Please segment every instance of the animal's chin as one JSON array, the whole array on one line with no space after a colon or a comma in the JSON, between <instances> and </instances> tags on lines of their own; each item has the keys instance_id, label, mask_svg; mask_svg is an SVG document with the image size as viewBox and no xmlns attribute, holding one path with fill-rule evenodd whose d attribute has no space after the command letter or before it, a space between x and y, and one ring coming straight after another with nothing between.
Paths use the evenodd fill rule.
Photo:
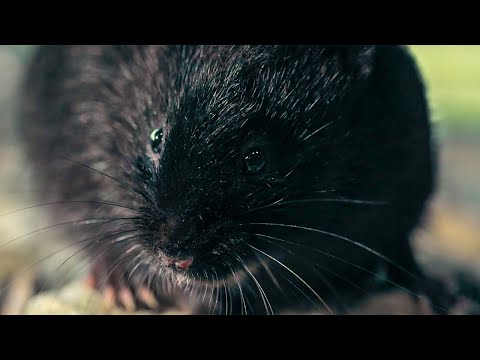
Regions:
<instances>
[{"instance_id":1,"label":"animal's chin","mask_svg":"<svg viewBox=\"0 0 480 360\"><path fill-rule=\"evenodd\" d=\"M259 266L258 261L250 258L248 251L239 240L228 247L219 241L217 242L211 241L206 244L204 248L189 249L185 248L176 255L172 255L175 251L164 249L159 245L156 250L155 258L159 260L158 264L166 277L174 281L177 285L198 284L202 286L217 287L221 287L233 284L237 287L237 282L248 276L249 271L256 272L256 268ZM248 267L247 272L244 267Z\"/></svg>"},{"instance_id":2,"label":"animal's chin","mask_svg":"<svg viewBox=\"0 0 480 360\"><path fill-rule=\"evenodd\" d=\"M171 281L175 285L181 287L197 287L202 286L215 287L221 287L228 281L226 276L218 275L217 271L213 272L211 268L209 274L205 269L204 273L201 269L198 272L193 269L188 271L179 271L170 267L166 266L162 266L161 272L163 273L164 277L167 281Z\"/></svg>"},{"instance_id":3,"label":"animal's chin","mask_svg":"<svg viewBox=\"0 0 480 360\"><path fill-rule=\"evenodd\" d=\"M197 287L220 288L234 286L240 281L249 276L241 266L227 266L223 264L215 263L207 263L194 266L193 265L187 271L179 270L174 267L162 265L162 272L168 280L173 281L174 284L181 287ZM254 273L256 272L256 264L251 264L248 269Z\"/></svg>"}]
</instances>

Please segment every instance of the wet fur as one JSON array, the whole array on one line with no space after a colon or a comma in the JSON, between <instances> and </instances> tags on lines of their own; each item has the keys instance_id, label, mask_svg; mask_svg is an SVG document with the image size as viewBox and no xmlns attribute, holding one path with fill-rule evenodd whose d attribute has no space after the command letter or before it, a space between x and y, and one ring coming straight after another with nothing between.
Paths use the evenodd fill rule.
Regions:
<instances>
[{"instance_id":1,"label":"wet fur","mask_svg":"<svg viewBox=\"0 0 480 360\"><path fill-rule=\"evenodd\" d=\"M400 46L93 46L43 46L37 50L25 80L25 96L21 129L39 188L45 191L45 200L105 200L131 209L93 203L77 203L51 207L57 222L90 219L135 218L100 224L78 224L67 236L86 245L91 257L103 258L110 267L120 269L134 286L147 282L160 298L171 292L189 301L203 304L200 311L260 313L313 307L324 310L323 300L339 312L363 297L367 293L381 286L372 274L355 267L351 263L375 273L384 266L391 281L412 289L418 280L358 246L331 235L294 228L247 223L279 223L318 229L362 243L386 256L422 279L409 244L409 235L420 220L427 199L433 191L434 167L428 110L423 84L412 57ZM267 173L257 177L244 175L242 158L250 145L261 146L267 155ZM193 256L194 262L187 275L168 269L163 256ZM149 135L154 129L162 127L165 140L158 154L151 152ZM263 301L261 291L236 256L243 259L269 298ZM287 201L322 199L326 201L288 203L283 206L265 207L283 199ZM134 190L80 164L89 166L133 186ZM114 243L122 230L131 238ZM266 255L270 255L292 269L298 277ZM338 199L362 200L375 203L342 202ZM245 303L241 298L237 281L241 282Z\"/></svg>"}]
</instances>

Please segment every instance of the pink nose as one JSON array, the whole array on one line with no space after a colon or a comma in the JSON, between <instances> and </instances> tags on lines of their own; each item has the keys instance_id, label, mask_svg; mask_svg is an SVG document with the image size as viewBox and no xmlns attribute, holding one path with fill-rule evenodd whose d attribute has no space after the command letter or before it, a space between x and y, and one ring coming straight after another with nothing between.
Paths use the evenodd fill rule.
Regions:
<instances>
[{"instance_id":1,"label":"pink nose","mask_svg":"<svg viewBox=\"0 0 480 360\"><path fill-rule=\"evenodd\" d=\"M187 259L175 262L175 265L178 270L186 270L190 267L193 262L193 259L191 258L189 258Z\"/></svg>"}]
</instances>

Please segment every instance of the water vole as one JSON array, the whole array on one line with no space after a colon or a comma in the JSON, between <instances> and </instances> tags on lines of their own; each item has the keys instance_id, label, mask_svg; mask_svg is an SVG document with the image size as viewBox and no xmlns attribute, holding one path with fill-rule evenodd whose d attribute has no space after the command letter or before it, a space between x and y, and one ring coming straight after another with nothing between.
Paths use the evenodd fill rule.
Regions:
<instances>
[{"instance_id":1,"label":"water vole","mask_svg":"<svg viewBox=\"0 0 480 360\"><path fill-rule=\"evenodd\" d=\"M109 283L117 294L127 287L139 293L146 288L158 302L182 301L202 313L277 313L286 309L312 307L338 313L379 286L379 269L384 269L384 283L418 292L423 276L415 261L407 238L420 219L424 206L433 189L434 166L428 110L423 84L411 55L401 46L42 46L37 50L26 77L21 130L36 176L36 182L45 195L45 201L63 201L50 209L57 223L66 223L71 240L83 246L93 259L96 285Z\"/></svg>"}]
</instances>

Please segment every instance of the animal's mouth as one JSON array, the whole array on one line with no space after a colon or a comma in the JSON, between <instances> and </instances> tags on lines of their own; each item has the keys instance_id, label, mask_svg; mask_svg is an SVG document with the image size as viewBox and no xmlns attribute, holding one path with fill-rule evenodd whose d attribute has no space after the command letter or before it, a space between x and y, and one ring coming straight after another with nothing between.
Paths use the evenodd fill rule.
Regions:
<instances>
[{"instance_id":1,"label":"animal's mouth","mask_svg":"<svg viewBox=\"0 0 480 360\"><path fill-rule=\"evenodd\" d=\"M206 286L216 288L227 286L229 287L235 285L239 281L243 280L248 275L237 265L225 266L224 262L205 266L201 258L196 259L192 256L184 257L179 257L169 256L162 252L159 257L166 274L170 274L178 286L179 285L195 284L201 287ZM252 264L248 267L253 271L256 271L256 264Z\"/></svg>"},{"instance_id":2,"label":"animal's mouth","mask_svg":"<svg viewBox=\"0 0 480 360\"><path fill-rule=\"evenodd\" d=\"M176 270L181 272L185 272L190 268L193 263L193 257L186 257L182 258L176 257L171 257L162 253L160 256L165 265L170 268L176 269Z\"/></svg>"}]
</instances>

